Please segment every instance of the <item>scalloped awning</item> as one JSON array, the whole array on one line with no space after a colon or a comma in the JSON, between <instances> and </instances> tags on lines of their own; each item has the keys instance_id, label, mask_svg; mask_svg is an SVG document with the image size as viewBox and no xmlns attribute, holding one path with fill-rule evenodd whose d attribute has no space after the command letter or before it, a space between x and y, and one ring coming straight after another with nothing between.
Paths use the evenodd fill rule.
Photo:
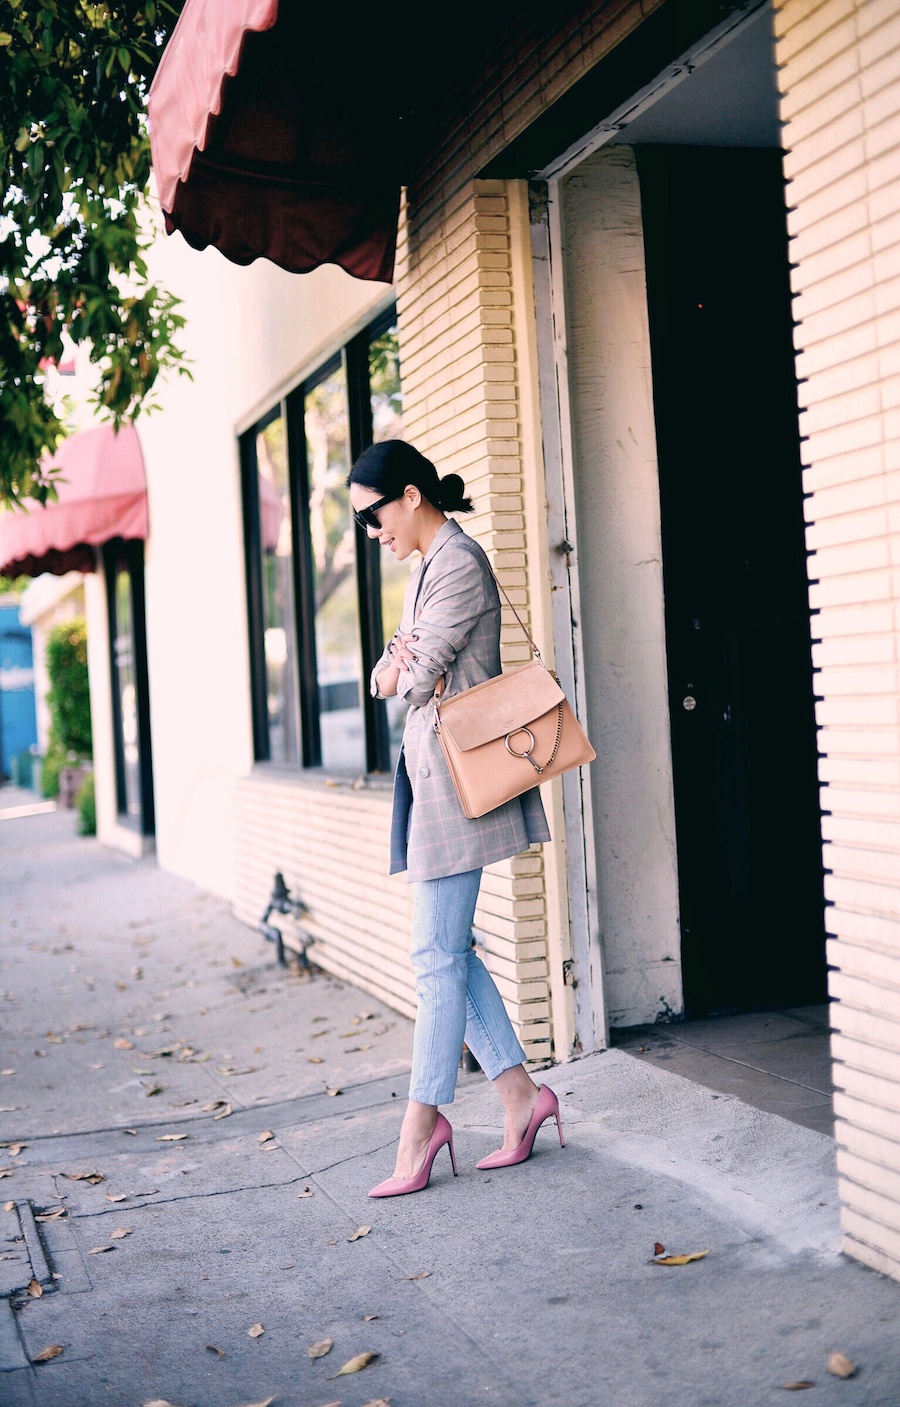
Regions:
<instances>
[{"instance_id":1,"label":"scalloped awning","mask_svg":"<svg viewBox=\"0 0 900 1407\"><path fill-rule=\"evenodd\" d=\"M135 427L126 423L117 434L110 424L69 436L44 465L59 471L57 501L42 505L35 500L0 514L0 575L37 577L46 571L58 576L72 570L91 573L95 568L95 548L113 538L146 539L148 532L147 496L143 460Z\"/></svg>"},{"instance_id":2,"label":"scalloped awning","mask_svg":"<svg viewBox=\"0 0 900 1407\"><path fill-rule=\"evenodd\" d=\"M362 280L392 281L399 211L400 184L396 169L398 145L387 101L381 109L372 102L373 76L363 46L357 43L349 58L346 26L312 7L276 0L188 0L163 54L150 91L149 116L154 174L168 234L178 229L193 248L215 247L236 264L247 264L262 256L292 272L307 272L331 262Z\"/></svg>"}]
</instances>

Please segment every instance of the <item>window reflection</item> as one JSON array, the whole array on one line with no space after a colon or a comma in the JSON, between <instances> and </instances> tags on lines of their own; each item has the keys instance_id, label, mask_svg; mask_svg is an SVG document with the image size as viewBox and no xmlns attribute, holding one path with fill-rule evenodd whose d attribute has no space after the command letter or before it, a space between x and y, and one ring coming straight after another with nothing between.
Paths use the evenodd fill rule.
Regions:
<instances>
[{"instance_id":1,"label":"window reflection","mask_svg":"<svg viewBox=\"0 0 900 1407\"><path fill-rule=\"evenodd\" d=\"M278 415L255 435L260 502L260 529L263 575L264 648L270 760L299 766L299 742L298 675L295 646L292 540L290 500L284 420Z\"/></svg>"},{"instance_id":2,"label":"window reflection","mask_svg":"<svg viewBox=\"0 0 900 1407\"><path fill-rule=\"evenodd\" d=\"M356 536L345 479L350 469L346 377L343 367L337 367L306 394L304 404L309 490L309 524L312 555L322 765L327 768L361 771L365 769L365 734L360 688L362 669L360 626L356 573Z\"/></svg>"},{"instance_id":3,"label":"window reflection","mask_svg":"<svg viewBox=\"0 0 900 1407\"><path fill-rule=\"evenodd\" d=\"M369 349L369 375L373 438L375 442L403 437L403 425L398 330L396 322L371 341ZM399 623L410 566L397 561L390 552L382 551L380 555L381 607L383 630L386 639L391 636ZM391 769L396 766L407 708L404 701L396 697L386 701L389 730Z\"/></svg>"}]
</instances>

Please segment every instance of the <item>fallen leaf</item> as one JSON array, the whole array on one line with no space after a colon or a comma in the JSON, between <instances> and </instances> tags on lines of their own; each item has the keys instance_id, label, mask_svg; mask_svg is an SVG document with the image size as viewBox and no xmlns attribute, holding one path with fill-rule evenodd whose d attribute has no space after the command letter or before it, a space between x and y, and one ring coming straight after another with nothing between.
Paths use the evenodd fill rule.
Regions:
<instances>
[{"instance_id":1,"label":"fallen leaf","mask_svg":"<svg viewBox=\"0 0 900 1407\"><path fill-rule=\"evenodd\" d=\"M781 1385L783 1390L792 1391L796 1391L805 1390L813 1387L814 1383L807 1380L799 1380L786 1383Z\"/></svg>"},{"instance_id":2,"label":"fallen leaf","mask_svg":"<svg viewBox=\"0 0 900 1407\"><path fill-rule=\"evenodd\" d=\"M142 1404L142 1407L177 1407L177 1404L170 1403L168 1400L158 1399L153 1400Z\"/></svg>"},{"instance_id":3,"label":"fallen leaf","mask_svg":"<svg viewBox=\"0 0 900 1407\"><path fill-rule=\"evenodd\" d=\"M311 1345L307 1350L307 1356L311 1359L317 1359L325 1356L332 1350L334 1340L330 1338L326 1338Z\"/></svg>"},{"instance_id":4,"label":"fallen leaf","mask_svg":"<svg viewBox=\"0 0 900 1407\"><path fill-rule=\"evenodd\" d=\"M214 1121L223 1119L230 1116L233 1111L230 1103L226 1103L224 1107L218 1112L214 1114Z\"/></svg>"},{"instance_id":5,"label":"fallen leaf","mask_svg":"<svg viewBox=\"0 0 900 1407\"><path fill-rule=\"evenodd\" d=\"M654 1248L654 1256L659 1256L665 1254L665 1247L661 1242L656 1242Z\"/></svg>"},{"instance_id":6,"label":"fallen leaf","mask_svg":"<svg viewBox=\"0 0 900 1407\"><path fill-rule=\"evenodd\" d=\"M353 1242L366 1236L370 1233L372 1227L368 1225L361 1226L347 1238L349 1242Z\"/></svg>"},{"instance_id":7,"label":"fallen leaf","mask_svg":"<svg viewBox=\"0 0 900 1407\"><path fill-rule=\"evenodd\" d=\"M271 1404L275 1402L277 1398L277 1394L273 1394L265 1399L257 1402L241 1404L240 1407L271 1407Z\"/></svg>"},{"instance_id":8,"label":"fallen leaf","mask_svg":"<svg viewBox=\"0 0 900 1407\"><path fill-rule=\"evenodd\" d=\"M227 1076L235 1076L244 1075L255 1072L257 1067L244 1067L240 1068L228 1067L216 1067L217 1073Z\"/></svg>"},{"instance_id":9,"label":"fallen leaf","mask_svg":"<svg viewBox=\"0 0 900 1407\"><path fill-rule=\"evenodd\" d=\"M90 1249L88 1252L89 1255L96 1255L114 1251L116 1249L111 1245L102 1245Z\"/></svg>"},{"instance_id":10,"label":"fallen leaf","mask_svg":"<svg viewBox=\"0 0 900 1407\"><path fill-rule=\"evenodd\" d=\"M363 1407L391 1407L392 1398L380 1398L378 1399L372 1399L363 1405Z\"/></svg>"},{"instance_id":11,"label":"fallen leaf","mask_svg":"<svg viewBox=\"0 0 900 1407\"><path fill-rule=\"evenodd\" d=\"M9 1212L15 1210L16 1203L13 1201L7 1201L4 1205L4 1211ZM43 1218L35 1218L38 1219L45 1219Z\"/></svg>"},{"instance_id":12,"label":"fallen leaf","mask_svg":"<svg viewBox=\"0 0 900 1407\"><path fill-rule=\"evenodd\" d=\"M67 1209L63 1206L50 1211L35 1214L35 1220L41 1222L48 1222L58 1220L67 1216ZM15 1203L8 1203L8 1207L13 1207Z\"/></svg>"},{"instance_id":13,"label":"fallen leaf","mask_svg":"<svg viewBox=\"0 0 900 1407\"><path fill-rule=\"evenodd\" d=\"M59 1356L64 1350L65 1346L56 1344L49 1346L31 1358L31 1363L39 1363L49 1361Z\"/></svg>"},{"instance_id":14,"label":"fallen leaf","mask_svg":"<svg viewBox=\"0 0 900 1407\"><path fill-rule=\"evenodd\" d=\"M374 1314L362 1316L362 1322L371 1322L378 1319L380 1317Z\"/></svg>"},{"instance_id":15,"label":"fallen leaf","mask_svg":"<svg viewBox=\"0 0 900 1407\"><path fill-rule=\"evenodd\" d=\"M27 1292L31 1297L38 1298L43 1295L43 1289L35 1277L33 1277L27 1287Z\"/></svg>"},{"instance_id":16,"label":"fallen leaf","mask_svg":"<svg viewBox=\"0 0 900 1407\"><path fill-rule=\"evenodd\" d=\"M156 1141L182 1141L188 1138L188 1135L184 1133L169 1133L159 1136L157 1136Z\"/></svg>"},{"instance_id":17,"label":"fallen leaf","mask_svg":"<svg viewBox=\"0 0 900 1407\"><path fill-rule=\"evenodd\" d=\"M362 1370L379 1358L379 1353L371 1351L365 1351L356 1355L343 1365L341 1369L327 1380L333 1380L340 1376L354 1374Z\"/></svg>"},{"instance_id":18,"label":"fallen leaf","mask_svg":"<svg viewBox=\"0 0 900 1407\"><path fill-rule=\"evenodd\" d=\"M206 1350L216 1355L219 1360L226 1356L225 1352L216 1346L207 1343Z\"/></svg>"},{"instance_id":19,"label":"fallen leaf","mask_svg":"<svg viewBox=\"0 0 900 1407\"><path fill-rule=\"evenodd\" d=\"M106 1200L112 1203L118 1203L123 1202L128 1199L127 1194L112 1194L109 1192L106 1193Z\"/></svg>"},{"instance_id":20,"label":"fallen leaf","mask_svg":"<svg viewBox=\"0 0 900 1407\"><path fill-rule=\"evenodd\" d=\"M137 1136L138 1130L134 1128L125 1128L121 1131L126 1135Z\"/></svg>"},{"instance_id":21,"label":"fallen leaf","mask_svg":"<svg viewBox=\"0 0 900 1407\"><path fill-rule=\"evenodd\" d=\"M843 1354L839 1352L831 1352L828 1357L826 1366L829 1373L844 1379L854 1376L858 1370L856 1365Z\"/></svg>"},{"instance_id":22,"label":"fallen leaf","mask_svg":"<svg viewBox=\"0 0 900 1407\"><path fill-rule=\"evenodd\" d=\"M233 965L239 968L244 966L243 961L236 957L232 955L231 960Z\"/></svg>"},{"instance_id":23,"label":"fallen leaf","mask_svg":"<svg viewBox=\"0 0 900 1407\"><path fill-rule=\"evenodd\" d=\"M122 1239L132 1234L133 1234L133 1228L118 1227L110 1233L110 1240Z\"/></svg>"},{"instance_id":24,"label":"fallen leaf","mask_svg":"<svg viewBox=\"0 0 900 1407\"><path fill-rule=\"evenodd\" d=\"M121 1050L130 1050L134 1048L134 1044L125 1038L118 1038L114 1043L114 1048Z\"/></svg>"},{"instance_id":25,"label":"fallen leaf","mask_svg":"<svg viewBox=\"0 0 900 1407\"><path fill-rule=\"evenodd\" d=\"M105 1175L99 1172L95 1171L72 1174L68 1173L61 1174L69 1180L89 1182L87 1183L94 1185L105 1181Z\"/></svg>"},{"instance_id":26,"label":"fallen leaf","mask_svg":"<svg viewBox=\"0 0 900 1407\"><path fill-rule=\"evenodd\" d=\"M132 1066L131 1069L133 1073L139 1076L145 1076L152 1075L152 1070L147 1068Z\"/></svg>"},{"instance_id":27,"label":"fallen leaf","mask_svg":"<svg viewBox=\"0 0 900 1407\"><path fill-rule=\"evenodd\" d=\"M430 1278L433 1272L423 1271L412 1275L405 1277L406 1280L411 1281L420 1280L426 1278Z\"/></svg>"},{"instance_id":28,"label":"fallen leaf","mask_svg":"<svg viewBox=\"0 0 900 1407\"><path fill-rule=\"evenodd\" d=\"M271 1130L265 1130L258 1135L258 1143L262 1144L271 1140L275 1139L275 1133Z\"/></svg>"},{"instance_id":29,"label":"fallen leaf","mask_svg":"<svg viewBox=\"0 0 900 1407\"><path fill-rule=\"evenodd\" d=\"M679 1255L663 1256L654 1259L651 1263L662 1265L683 1265L702 1258L709 1254L709 1249L699 1252Z\"/></svg>"},{"instance_id":30,"label":"fallen leaf","mask_svg":"<svg viewBox=\"0 0 900 1407\"><path fill-rule=\"evenodd\" d=\"M325 1063L323 1058L316 1056L306 1056L307 1062L317 1064Z\"/></svg>"},{"instance_id":31,"label":"fallen leaf","mask_svg":"<svg viewBox=\"0 0 900 1407\"><path fill-rule=\"evenodd\" d=\"M298 1195L299 1198L306 1198L314 1196L314 1192L308 1187L305 1187Z\"/></svg>"},{"instance_id":32,"label":"fallen leaf","mask_svg":"<svg viewBox=\"0 0 900 1407\"><path fill-rule=\"evenodd\" d=\"M265 1329L261 1323L255 1323L248 1331L248 1335L253 1338L257 1338L261 1336L265 1333Z\"/></svg>"},{"instance_id":33,"label":"fallen leaf","mask_svg":"<svg viewBox=\"0 0 900 1407\"><path fill-rule=\"evenodd\" d=\"M154 1083L149 1086L145 1085L144 1086L146 1097L152 1097L157 1095L163 1091L165 1087L157 1083Z\"/></svg>"},{"instance_id":34,"label":"fallen leaf","mask_svg":"<svg viewBox=\"0 0 900 1407\"><path fill-rule=\"evenodd\" d=\"M12 1175L16 1170L12 1167L4 1167L0 1169L0 1178L4 1178Z\"/></svg>"},{"instance_id":35,"label":"fallen leaf","mask_svg":"<svg viewBox=\"0 0 900 1407\"><path fill-rule=\"evenodd\" d=\"M343 1091L340 1087L326 1087L325 1091L326 1095L334 1097L335 1096L341 1095Z\"/></svg>"},{"instance_id":36,"label":"fallen leaf","mask_svg":"<svg viewBox=\"0 0 900 1407\"><path fill-rule=\"evenodd\" d=\"M5 1068L0 1071L0 1076L11 1076L16 1073L15 1068Z\"/></svg>"},{"instance_id":37,"label":"fallen leaf","mask_svg":"<svg viewBox=\"0 0 900 1407\"><path fill-rule=\"evenodd\" d=\"M11 1156L18 1156L23 1150L29 1146L26 1142L18 1142L6 1145Z\"/></svg>"}]
</instances>

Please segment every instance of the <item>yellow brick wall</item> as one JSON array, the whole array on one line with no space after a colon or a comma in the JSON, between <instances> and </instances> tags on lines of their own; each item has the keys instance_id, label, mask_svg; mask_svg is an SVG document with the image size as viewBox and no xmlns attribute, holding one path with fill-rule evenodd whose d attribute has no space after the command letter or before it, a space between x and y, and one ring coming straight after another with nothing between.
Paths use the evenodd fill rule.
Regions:
<instances>
[{"instance_id":1,"label":"yellow brick wall","mask_svg":"<svg viewBox=\"0 0 900 1407\"><path fill-rule=\"evenodd\" d=\"M460 473L477 509L462 523L487 549L497 575L526 625L529 621L529 581L524 498L522 433L513 288L510 212L506 183L498 181L469 182L444 208L439 220L408 211L400 240L397 283L404 403L404 436L435 462L440 473ZM484 956L508 1005L529 1058L537 1061L552 1054L547 946L547 912L543 856L538 849L485 871L476 916ZM505 604L500 647L504 665L520 664L531 657L530 648Z\"/></svg>"},{"instance_id":2,"label":"yellow brick wall","mask_svg":"<svg viewBox=\"0 0 900 1407\"><path fill-rule=\"evenodd\" d=\"M782 97L801 409L809 560L824 818L828 943L835 1066L838 1155L847 1252L900 1279L900 83L900 12L895 0L782 0L777 6L777 56Z\"/></svg>"}]
</instances>

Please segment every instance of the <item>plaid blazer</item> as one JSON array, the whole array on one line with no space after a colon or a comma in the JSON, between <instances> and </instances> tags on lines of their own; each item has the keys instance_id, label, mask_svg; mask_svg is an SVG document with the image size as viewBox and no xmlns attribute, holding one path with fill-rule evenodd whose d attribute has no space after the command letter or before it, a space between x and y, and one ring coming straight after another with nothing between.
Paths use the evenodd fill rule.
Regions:
<instances>
[{"instance_id":1,"label":"plaid blazer","mask_svg":"<svg viewBox=\"0 0 900 1407\"><path fill-rule=\"evenodd\" d=\"M410 703L394 782L390 874L407 870L410 883L469 871L521 853L532 843L548 841L550 836L538 788L534 788L480 818L470 819L464 815L432 724L430 703L437 680L445 674L447 697L500 674L500 602L498 588L483 550L452 518L440 528L422 562L408 583L398 633L415 630L417 662L401 673L397 693ZM376 677L389 662L389 644L372 672L371 691L378 697Z\"/></svg>"}]
</instances>

